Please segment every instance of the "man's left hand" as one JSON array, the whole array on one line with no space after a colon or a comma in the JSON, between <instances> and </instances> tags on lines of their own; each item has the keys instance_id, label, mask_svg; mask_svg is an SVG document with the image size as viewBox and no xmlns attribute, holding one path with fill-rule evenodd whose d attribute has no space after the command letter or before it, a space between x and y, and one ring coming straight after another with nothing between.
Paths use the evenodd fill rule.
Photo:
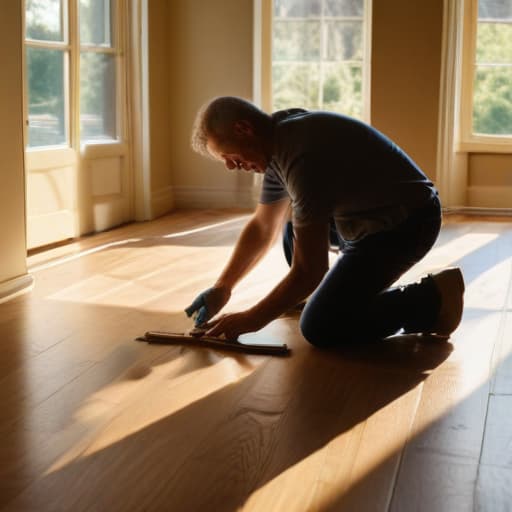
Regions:
<instances>
[{"instance_id":1,"label":"man's left hand","mask_svg":"<svg viewBox=\"0 0 512 512\"><path fill-rule=\"evenodd\" d=\"M224 335L229 340L236 340L238 336L244 333L258 331L263 325L263 324L254 319L250 312L246 311L223 315L203 325L207 329L205 335L218 337Z\"/></svg>"}]
</instances>

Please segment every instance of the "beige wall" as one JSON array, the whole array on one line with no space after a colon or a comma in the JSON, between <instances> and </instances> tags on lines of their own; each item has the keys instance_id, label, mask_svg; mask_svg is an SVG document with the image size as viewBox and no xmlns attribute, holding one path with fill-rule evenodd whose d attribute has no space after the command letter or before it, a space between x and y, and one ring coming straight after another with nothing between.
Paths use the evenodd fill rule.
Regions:
<instances>
[{"instance_id":1,"label":"beige wall","mask_svg":"<svg viewBox=\"0 0 512 512\"><path fill-rule=\"evenodd\" d=\"M26 273L25 218L25 204L22 130L23 126L22 103L22 67L21 0L11 0L2 3L2 12L0 18L0 60L2 67L0 78L0 150L1 160L0 213L1 225L0 248L0 285Z\"/></svg>"},{"instance_id":2,"label":"beige wall","mask_svg":"<svg viewBox=\"0 0 512 512\"><path fill-rule=\"evenodd\" d=\"M420 165L430 178L435 180L437 148L438 118L441 58L443 0L373 0L372 68L371 101L371 121L374 126L392 138Z\"/></svg>"},{"instance_id":3,"label":"beige wall","mask_svg":"<svg viewBox=\"0 0 512 512\"><path fill-rule=\"evenodd\" d=\"M170 3L169 34L171 79L169 92L171 100L171 123L168 141L171 148L171 160L174 195L177 205L208 206L245 204L250 194L251 177L228 172L219 164L196 155L190 148L189 137L197 109L210 98L221 95L234 95L251 99L253 58L252 53L253 23L253 11L252 0L176 0Z\"/></svg>"},{"instance_id":4,"label":"beige wall","mask_svg":"<svg viewBox=\"0 0 512 512\"><path fill-rule=\"evenodd\" d=\"M170 2L166 0L148 0L148 7L149 85L149 115L151 178L151 197L153 218L167 212L172 206L172 189L171 154L174 145L171 141L169 136L172 116L171 107L171 76L174 76L170 52L170 25L172 19L170 15Z\"/></svg>"},{"instance_id":5,"label":"beige wall","mask_svg":"<svg viewBox=\"0 0 512 512\"><path fill-rule=\"evenodd\" d=\"M512 155L507 154L477 153L473 153L468 156L468 206L484 208L512 208Z\"/></svg>"},{"instance_id":6,"label":"beige wall","mask_svg":"<svg viewBox=\"0 0 512 512\"><path fill-rule=\"evenodd\" d=\"M247 177L226 172L220 165L195 155L189 148L189 136L195 113L202 103L214 96L231 94L251 99L253 57L252 48L253 26L253 2L249 0L177 0L170 3L168 32L170 52L170 102L171 114L169 138L171 153L170 157L174 195L177 205L205 206L246 201L250 182ZM426 2L403 0L373 0L372 84L371 120L374 125L399 143L419 164L431 178L435 179L437 143L439 86L440 79L443 0L430 0ZM158 96L165 103L164 94Z\"/></svg>"}]
</instances>

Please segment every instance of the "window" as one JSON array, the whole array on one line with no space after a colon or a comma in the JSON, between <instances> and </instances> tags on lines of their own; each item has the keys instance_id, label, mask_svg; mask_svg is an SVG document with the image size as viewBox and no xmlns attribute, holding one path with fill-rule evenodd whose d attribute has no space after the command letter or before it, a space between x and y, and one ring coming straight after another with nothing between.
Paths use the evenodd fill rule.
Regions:
<instances>
[{"instance_id":1,"label":"window","mask_svg":"<svg viewBox=\"0 0 512 512\"><path fill-rule=\"evenodd\" d=\"M273 0L272 45L272 111L292 107L300 107L336 111L360 118L366 118L368 75L365 68L368 63L369 0Z\"/></svg>"},{"instance_id":2,"label":"window","mask_svg":"<svg viewBox=\"0 0 512 512\"><path fill-rule=\"evenodd\" d=\"M113 7L109 0L80 0L79 4L80 36L80 138L82 142L97 140L107 140L116 139L117 135L116 108L116 52L113 35Z\"/></svg>"},{"instance_id":3,"label":"window","mask_svg":"<svg viewBox=\"0 0 512 512\"><path fill-rule=\"evenodd\" d=\"M26 60L28 85L28 147L34 147L60 145L67 145L69 141L69 129L67 108L68 100L67 78L69 73L69 50L67 28L65 21L65 12L62 0L26 0L26 14L25 18L26 34Z\"/></svg>"},{"instance_id":4,"label":"window","mask_svg":"<svg viewBox=\"0 0 512 512\"><path fill-rule=\"evenodd\" d=\"M75 141L83 143L98 141L114 141L118 139L119 131L117 72L120 51L117 41L115 0L25 0L25 34L28 125L27 142L28 148L42 148L50 146L70 146Z\"/></svg>"},{"instance_id":5,"label":"window","mask_svg":"<svg viewBox=\"0 0 512 512\"><path fill-rule=\"evenodd\" d=\"M472 122L472 130L473 134L496 135L512 135L512 0L478 0L476 31L476 43L474 65L474 80Z\"/></svg>"},{"instance_id":6,"label":"window","mask_svg":"<svg viewBox=\"0 0 512 512\"><path fill-rule=\"evenodd\" d=\"M460 139L457 146L459 150L470 152L511 152L512 122L512 0L461 0L464 16L462 47L462 57L460 127ZM458 23L458 19L453 19L452 23Z\"/></svg>"}]
</instances>

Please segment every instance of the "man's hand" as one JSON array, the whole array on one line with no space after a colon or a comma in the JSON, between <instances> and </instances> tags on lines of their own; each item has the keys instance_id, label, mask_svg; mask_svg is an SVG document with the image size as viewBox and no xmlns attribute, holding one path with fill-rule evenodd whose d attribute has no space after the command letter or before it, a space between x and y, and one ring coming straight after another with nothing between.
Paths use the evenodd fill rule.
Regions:
<instances>
[{"instance_id":1,"label":"man's hand","mask_svg":"<svg viewBox=\"0 0 512 512\"><path fill-rule=\"evenodd\" d=\"M231 295L231 290L224 287L216 287L214 286L200 293L194 300L191 305L186 308L185 311L188 317L194 316L195 326L199 326L211 318L221 310L229 300Z\"/></svg>"},{"instance_id":2,"label":"man's hand","mask_svg":"<svg viewBox=\"0 0 512 512\"><path fill-rule=\"evenodd\" d=\"M218 337L224 335L229 340L236 340L238 336L244 333L256 331L263 327L263 323L258 321L250 311L245 311L241 312L223 315L216 319L207 323L203 326L207 329L205 335Z\"/></svg>"}]
</instances>

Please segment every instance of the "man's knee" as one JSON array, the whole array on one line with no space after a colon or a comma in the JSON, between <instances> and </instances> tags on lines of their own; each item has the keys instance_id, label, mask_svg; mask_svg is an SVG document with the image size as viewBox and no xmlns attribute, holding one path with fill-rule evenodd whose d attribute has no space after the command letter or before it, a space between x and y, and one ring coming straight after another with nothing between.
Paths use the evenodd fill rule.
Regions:
<instances>
[{"instance_id":1,"label":"man's knee","mask_svg":"<svg viewBox=\"0 0 512 512\"><path fill-rule=\"evenodd\" d=\"M332 318L326 318L326 315L321 312L315 312L313 308L306 307L301 316L299 326L303 337L311 344L319 348L329 348L350 345L358 342L365 337L364 331L354 312L352 314L347 311L345 319L337 316L334 322Z\"/></svg>"},{"instance_id":2,"label":"man's knee","mask_svg":"<svg viewBox=\"0 0 512 512\"><path fill-rule=\"evenodd\" d=\"M303 337L311 344L320 348L328 348L339 344L339 340L336 340L336 334L334 330L330 330L327 319L322 316L324 315L316 315L310 310L306 309L301 316L299 326Z\"/></svg>"}]
</instances>

